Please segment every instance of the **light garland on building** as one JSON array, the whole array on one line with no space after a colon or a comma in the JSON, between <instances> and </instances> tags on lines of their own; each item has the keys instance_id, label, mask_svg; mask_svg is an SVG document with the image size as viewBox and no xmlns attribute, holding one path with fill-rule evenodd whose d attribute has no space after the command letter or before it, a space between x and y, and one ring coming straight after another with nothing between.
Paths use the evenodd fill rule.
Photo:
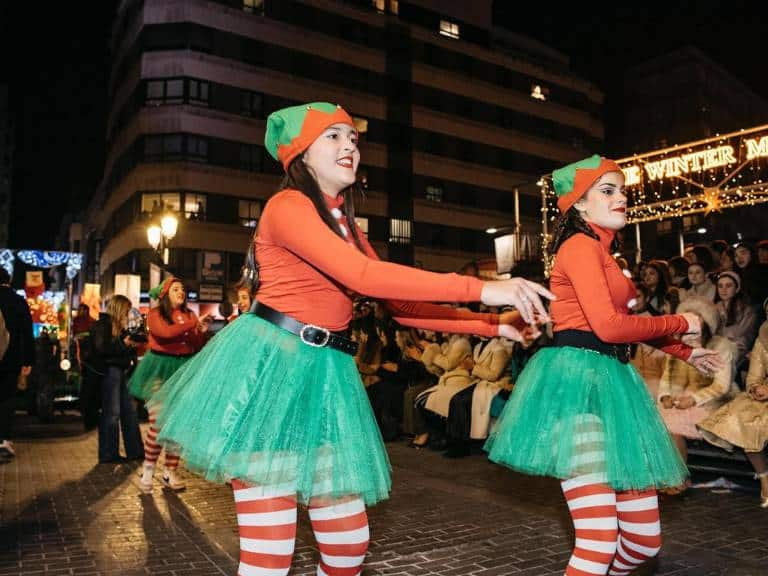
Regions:
<instances>
[{"instance_id":1,"label":"light garland on building","mask_svg":"<svg viewBox=\"0 0 768 576\"><path fill-rule=\"evenodd\" d=\"M768 202L768 124L758 127L686 144L617 160L625 176L625 192L628 199L627 224L665 220L700 213L708 214L742 206L751 206ZM549 277L552 261L547 257L545 249L552 236L547 232L558 218L557 198L552 183L551 175L545 175L537 182L542 194L541 220L543 256L546 276Z\"/></svg>"}]
</instances>

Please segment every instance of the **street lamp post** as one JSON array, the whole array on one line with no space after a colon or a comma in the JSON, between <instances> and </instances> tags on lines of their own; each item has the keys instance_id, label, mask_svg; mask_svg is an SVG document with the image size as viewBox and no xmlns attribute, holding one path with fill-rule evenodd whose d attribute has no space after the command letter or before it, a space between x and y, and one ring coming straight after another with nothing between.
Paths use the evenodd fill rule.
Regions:
<instances>
[{"instance_id":1,"label":"street lamp post","mask_svg":"<svg viewBox=\"0 0 768 576\"><path fill-rule=\"evenodd\" d=\"M178 227L178 219L172 213L167 213L161 217L159 225L155 223L151 224L147 229L147 238L149 243L155 251L159 254L164 266L167 266L169 262L169 252L168 243L175 237Z\"/></svg>"}]
</instances>

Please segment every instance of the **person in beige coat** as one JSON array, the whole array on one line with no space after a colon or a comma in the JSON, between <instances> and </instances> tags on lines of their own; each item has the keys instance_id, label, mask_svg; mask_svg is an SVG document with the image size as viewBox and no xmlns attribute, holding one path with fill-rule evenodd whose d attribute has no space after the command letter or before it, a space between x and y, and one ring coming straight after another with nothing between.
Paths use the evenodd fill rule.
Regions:
<instances>
[{"instance_id":1,"label":"person in beige coat","mask_svg":"<svg viewBox=\"0 0 768 576\"><path fill-rule=\"evenodd\" d=\"M512 387L509 377L505 375L507 367L513 351L514 343L502 337L492 339L483 345L479 343L475 349L475 363L472 371L472 375L476 382L472 397L470 432L470 439L485 439L488 435L490 424L490 408L494 397L503 389Z\"/></svg>"},{"instance_id":2,"label":"person in beige coat","mask_svg":"<svg viewBox=\"0 0 768 576\"><path fill-rule=\"evenodd\" d=\"M768 443L768 322L764 322L760 329L758 337L751 352L748 374L746 380L746 390L697 425L706 440L715 445L730 451L737 447L744 450L753 467L761 485L761 506L768 509L768 462L763 451ZM768 308L766 299L763 309Z\"/></svg>"},{"instance_id":3,"label":"person in beige coat","mask_svg":"<svg viewBox=\"0 0 768 576\"><path fill-rule=\"evenodd\" d=\"M710 376L706 376L684 362L670 356L666 358L664 370L659 384L658 397L660 413L683 459L687 461L687 451L686 438L698 439L702 437L696 425L733 397L735 389L734 376L734 363L737 352L736 345L726 338L714 335L719 325L719 318L715 306L701 299L689 298L680 304L677 313L695 313L702 319L702 332L694 337L683 336L683 342L691 346L703 346L719 352L724 364L723 368Z\"/></svg>"}]
</instances>

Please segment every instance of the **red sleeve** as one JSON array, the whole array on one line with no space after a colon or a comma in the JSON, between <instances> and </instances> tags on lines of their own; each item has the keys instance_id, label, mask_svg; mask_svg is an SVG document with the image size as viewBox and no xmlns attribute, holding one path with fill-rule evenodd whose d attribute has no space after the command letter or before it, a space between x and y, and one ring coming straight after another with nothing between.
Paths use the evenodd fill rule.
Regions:
<instances>
[{"instance_id":1,"label":"red sleeve","mask_svg":"<svg viewBox=\"0 0 768 576\"><path fill-rule=\"evenodd\" d=\"M575 292L578 303L590 327L602 341L610 343L640 342L654 339L676 333L684 333L688 328L686 320L680 315L670 315L651 317L631 315L619 311L612 301L603 263L604 250L597 241L583 234L576 234L567 240L558 251L555 262L567 276Z\"/></svg>"},{"instance_id":2,"label":"red sleeve","mask_svg":"<svg viewBox=\"0 0 768 576\"><path fill-rule=\"evenodd\" d=\"M644 342L648 345L658 349L668 354L678 358L684 361L688 361L693 349L689 346L670 336L665 336L665 337L650 341Z\"/></svg>"},{"instance_id":3,"label":"red sleeve","mask_svg":"<svg viewBox=\"0 0 768 576\"><path fill-rule=\"evenodd\" d=\"M476 278L454 274L438 274L392 263L372 259L333 233L321 219L310 200L298 191L287 190L280 193L268 203L261 224L265 228L262 232L265 241L284 247L346 287L358 293L376 298L399 298L403 300L457 302L479 301L483 282Z\"/></svg>"},{"instance_id":4,"label":"red sleeve","mask_svg":"<svg viewBox=\"0 0 768 576\"><path fill-rule=\"evenodd\" d=\"M196 327L196 320L191 318L183 323L168 324L162 317L157 309L151 309L148 315L148 328L154 337L162 339L168 339L177 338Z\"/></svg>"},{"instance_id":5,"label":"red sleeve","mask_svg":"<svg viewBox=\"0 0 768 576\"><path fill-rule=\"evenodd\" d=\"M467 310L456 309L425 302L413 302L389 299L385 301L386 306L390 313L397 322L406 326L441 332L471 334L493 337L498 336L499 315L490 313L478 313ZM365 254L374 260L381 261L365 236L357 229Z\"/></svg>"}]
</instances>

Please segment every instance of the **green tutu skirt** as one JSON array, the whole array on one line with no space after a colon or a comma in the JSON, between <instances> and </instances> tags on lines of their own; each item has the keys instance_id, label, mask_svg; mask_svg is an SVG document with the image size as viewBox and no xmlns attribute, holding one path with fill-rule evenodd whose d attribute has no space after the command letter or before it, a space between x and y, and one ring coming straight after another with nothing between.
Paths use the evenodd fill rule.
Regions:
<instances>
[{"instance_id":1,"label":"green tutu skirt","mask_svg":"<svg viewBox=\"0 0 768 576\"><path fill-rule=\"evenodd\" d=\"M128 390L131 395L146 401L161 387L163 383L191 358L191 356L174 356L155 353L150 350L143 357L134 371L128 383Z\"/></svg>"},{"instance_id":2,"label":"green tutu skirt","mask_svg":"<svg viewBox=\"0 0 768 576\"><path fill-rule=\"evenodd\" d=\"M368 505L387 498L391 486L389 461L365 390L361 382L353 357L337 350L308 346L297 337L252 314L246 314L224 328L191 360L169 379L152 399L149 407L158 406L159 442L180 453L188 468L209 480L219 482L235 479L261 487L289 487L296 491L299 502L308 503L312 496L337 496L358 494Z\"/></svg>"},{"instance_id":3,"label":"green tutu skirt","mask_svg":"<svg viewBox=\"0 0 768 576\"><path fill-rule=\"evenodd\" d=\"M491 460L524 473L566 479L591 473L618 491L676 486L684 482L688 472L675 447L641 378L633 366L590 350L570 347L552 347L540 350L529 362L520 376L494 430L485 445Z\"/></svg>"}]
</instances>

